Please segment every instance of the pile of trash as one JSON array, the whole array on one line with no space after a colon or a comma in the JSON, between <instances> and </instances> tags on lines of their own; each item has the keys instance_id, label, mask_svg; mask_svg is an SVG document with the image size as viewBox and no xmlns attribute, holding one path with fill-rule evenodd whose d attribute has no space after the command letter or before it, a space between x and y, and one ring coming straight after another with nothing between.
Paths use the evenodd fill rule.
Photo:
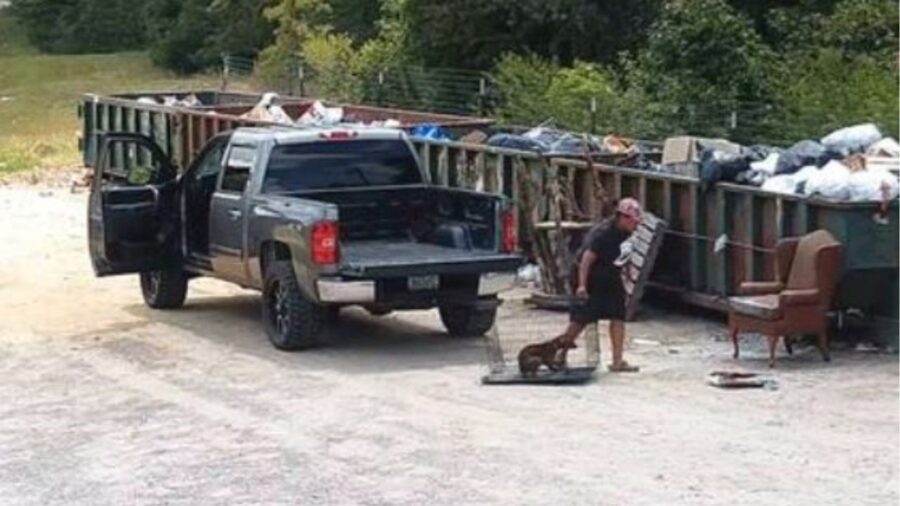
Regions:
<instances>
[{"instance_id":1,"label":"pile of trash","mask_svg":"<svg viewBox=\"0 0 900 506\"><path fill-rule=\"evenodd\" d=\"M702 189L706 190L720 181L751 185L773 193L816 197L833 201L849 202L888 201L897 198L900 191L898 176L890 167L900 165L900 144L893 138L885 137L874 124L862 124L836 130L820 140L803 140L786 149L761 145L747 147L716 139L678 138L679 142L667 142L663 158L663 171L685 173L686 167L694 166L697 173L692 175L699 177ZM683 143L683 139L691 139L690 145ZM881 163L886 158L894 163Z\"/></svg>"},{"instance_id":2,"label":"pile of trash","mask_svg":"<svg viewBox=\"0 0 900 506\"><path fill-rule=\"evenodd\" d=\"M190 94L179 100L178 97L174 95L167 95L162 97L160 102L156 98L148 96L139 97L136 102L151 105L159 105L185 107L191 108L195 107L199 107L203 105L199 98L194 94Z\"/></svg>"},{"instance_id":3,"label":"pile of trash","mask_svg":"<svg viewBox=\"0 0 900 506\"><path fill-rule=\"evenodd\" d=\"M503 133L496 133L488 139L486 144L492 146L534 152L547 156L571 156L580 157L586 154L604 154L627 155L648 151L648 147L632 139L611 135L601 137L584 134L576 134L544 126L538 126L521 134Z\"/></svg>"}]
</instances>

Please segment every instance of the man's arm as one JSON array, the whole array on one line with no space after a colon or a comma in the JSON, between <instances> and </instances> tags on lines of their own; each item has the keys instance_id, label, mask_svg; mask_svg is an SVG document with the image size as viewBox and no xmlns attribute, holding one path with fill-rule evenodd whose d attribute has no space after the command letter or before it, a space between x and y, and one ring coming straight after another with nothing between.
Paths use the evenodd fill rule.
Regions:
<instances>
[{"instance_id":1,"label":"man's arm","mask_svg":"<svg viewBox=\"0 0 900 506\"><path fill-rule=\"evenodd\" d=\"M589 249L583 253L579 266L578 275L578 285L576 295L581 296L587 296L587 291L588 279L592 268L598 257L596 253L593 250Z\"/></svg>"}]
</instances>

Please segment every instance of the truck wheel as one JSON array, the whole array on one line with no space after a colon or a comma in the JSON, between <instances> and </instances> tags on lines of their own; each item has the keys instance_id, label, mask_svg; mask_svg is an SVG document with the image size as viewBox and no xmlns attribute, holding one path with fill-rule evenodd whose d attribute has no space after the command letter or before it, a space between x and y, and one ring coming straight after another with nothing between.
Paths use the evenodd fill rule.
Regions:
<instances>
[{"instance_id":1,"label":"truck wheel","mask_svg":"<svg viewBox=\"0 0 900 506\"><path fill-rule=\"evenodd\" d=\"M143 298L147 306L156 309L171 309L180 308L184 303L187 291L188 279L183 270L179 268L146 272L140 273L140 281Z\"/></svg>"},{"instance_id":2,"label":"truck wheel","mask_svg":"<svg viewBox=\"0 0 900 506\"><path fill-rule=\"evenodd\" d=\"M270 340L277 349L291 351L309 348L317 344L317 338L323 326L324 315L322 309L304 296L298 285L290 262L276 261L267 267L265 275L262 310L265 329Z\"/></svg>"},{"instance_id":3,"label":"truck wheel","mask_svg":"<svg viewBox=\"0 0 900 506\"><path fill-rule=\"evenodd\" d=\"M459 305L443 306L439 307L439 314L444 325L451 335L457 337L474 337L484 335L494 324L497 312L497 307L490 307L486 308L482 307Z\"/></svg>"}]
</instances>

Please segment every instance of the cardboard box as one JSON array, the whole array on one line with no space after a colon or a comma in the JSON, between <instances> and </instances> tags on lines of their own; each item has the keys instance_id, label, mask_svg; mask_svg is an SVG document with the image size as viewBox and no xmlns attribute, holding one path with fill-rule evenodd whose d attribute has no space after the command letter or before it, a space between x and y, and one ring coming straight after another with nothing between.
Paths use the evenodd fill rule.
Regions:
<instances>
[{"instance_id":1,"label":"cardboard box","mask_svg":"<svg viewBox=\"0 0 900 506\"><path fill-rule=\"evenodd\" d=\"M663 170L669 172L692 177L699 177L699 164L703 149L713 149L727 153L740 154L741 146L724 139L718 139L686 136L666 138L663 150L662 160Z\"/></svg>"}]
</instances>

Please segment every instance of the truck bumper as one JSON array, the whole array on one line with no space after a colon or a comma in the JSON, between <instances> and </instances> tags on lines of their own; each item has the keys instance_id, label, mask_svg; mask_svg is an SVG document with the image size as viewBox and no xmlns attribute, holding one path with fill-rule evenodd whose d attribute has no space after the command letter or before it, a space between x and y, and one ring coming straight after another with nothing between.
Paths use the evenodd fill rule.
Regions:
<instances>
[{"instance_id":1,"label":"truck bumper","mask_svg":"<svg viewBox=\"0 0 900 506\"><path fill-rule=\"evenodd\" d=\"M322 302L335 303L359 303L374 302L376 298L376 285L375 281L346 281L338 279L321 279L317 281L317 286L319 297Z\"/></svg>"},{"instance_id":2,"label":"truck bumper","mask_svg":"<svg viewBox=\"0 0 900 506\"><path fill-rule=\"evenodd\" d=\"M346 280L338 278L325 278L317 280L317 288L320 301L324 303L351 304L361 304L379 302L391 303L391 300L379 300L383 298L394 299L393 295L403 295L401 294L393 294L389 295L382 284L382 290L378 290L378 280ZM516 274L512 272L493 272L481 274L478 278L477 297L492 296L513 288L516 280ZM425 292L420 294L426 298L433 296L440 298L439 292ZM473 286L472 295L476 294ZM418 292L413 292L407 295L413 295Z\"/></svg>"}]
</instances>

